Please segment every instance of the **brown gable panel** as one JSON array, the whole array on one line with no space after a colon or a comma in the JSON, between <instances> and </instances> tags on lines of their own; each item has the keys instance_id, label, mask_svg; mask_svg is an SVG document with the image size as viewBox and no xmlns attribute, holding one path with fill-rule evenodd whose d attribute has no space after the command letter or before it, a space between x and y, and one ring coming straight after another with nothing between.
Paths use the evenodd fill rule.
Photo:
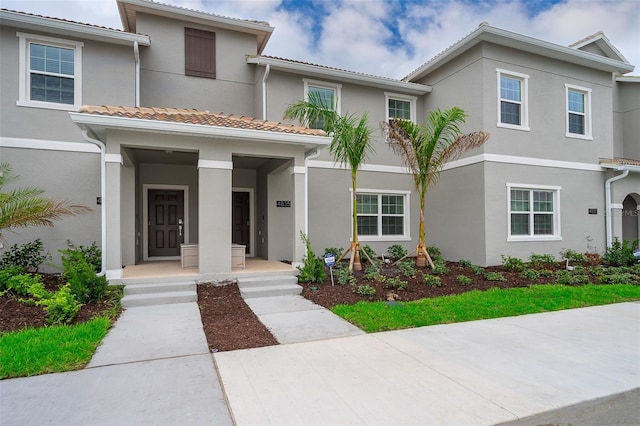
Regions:
<instances>
[{"instance_id":1,"label":"brown gable panel","mask_svg":"<svg viewBox=\"0 0 640 426\"><path fill-rule=\"evenodd\" d=\"M207 31L189 28L185 28L185 74L188 76L202 77L216 79L216 74L215 33Z\"/></svg>"}]
</instances>

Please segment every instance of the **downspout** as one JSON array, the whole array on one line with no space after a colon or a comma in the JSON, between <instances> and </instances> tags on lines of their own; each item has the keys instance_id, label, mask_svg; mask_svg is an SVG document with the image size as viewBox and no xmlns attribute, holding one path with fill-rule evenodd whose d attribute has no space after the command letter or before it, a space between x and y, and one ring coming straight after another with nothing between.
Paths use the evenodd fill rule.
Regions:
<instances>
[{"instance_id":1,"label":"downspout","mask_svg":"<svg viewBox=\"0 0 640 426\"><path fill-rule=\"evenodd\" d=\"M613 232L612 227L611 196L611 184L616 181L623 179L627 177L630 171L629 169L625 169L622 174L618 175L606 180L605 185L606 221L606 244L607 248L611 247L612 241L613 239L612 234Z\"/></svg>"},{"instance_id":2,"label":"downspout","mask_svg":"<svg viewBox=\"0 0 640 426\"><path fill-rule=\"evenodd\" d=\"M138 42L134 40L134 44L133 46L134 50L135 68L135 107L140 107L140 65L139 46Z\"/></svg>"},{"instance_id":3,"label":"downspout","mask_svg":"<svg viewBox=\"0 0 640 426\"><path fill-rule=\"evenodd\" d=\"M267 120L267 81L270 71L270 64L266 64L265 71L262 81L262 118L263 120Z\"/></svg>"},{"instance_id":4,"label":"downspout","mask_svg":"<svg viewBox=\"0 0 640 426\"><path fill-rule=\"evenodd\" d=\"M309 172L308 161L317 158L320 154L319 150L317 149L309 155L305 157L305 201L304 199L305 207L305 235L309 236L309 231L308 227L309 221L309 193L308 189L309 185L308 183L309 177Z\"/></svg>"},{"instance_id":5,"label":"downspout","mask_svg":"<svg viewBox=\"0 0 640 426\"><path fill-rule=\"evenodd\" d=\"M101 269L97 276L102 276L106 275L106 236L107 232L106 223L106 169L105 165L106 147L102 142L89 136L87 130L82 130L82 135L85 140L98 146L100 150L101 160L100 162L101 166L100 176L101 174L101 251L102 255L101 264L102 264Z\"/></svg>"}]
</instances>

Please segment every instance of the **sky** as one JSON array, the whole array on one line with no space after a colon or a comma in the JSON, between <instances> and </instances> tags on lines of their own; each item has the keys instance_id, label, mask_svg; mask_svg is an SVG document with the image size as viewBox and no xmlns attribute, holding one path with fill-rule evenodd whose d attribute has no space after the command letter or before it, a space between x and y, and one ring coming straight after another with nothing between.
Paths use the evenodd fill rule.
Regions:
<instances>
[{"instance_id":1,"label":"sky","mask_svg":"<svg viewBox=\"0 0 640 426\"><path fill-rule=\"evenodd\" d=\"M275 29L263 54L308 62L386 77L401 78L477 28L480 23L486 22L493 26L561 45L569 45L601 30L612 43L636 68L630 75L640 75L640 0L163 0L164 3L234 18L267 21ZM0 0L0 6L4 8L110 27L122 29L115 0Z\"/></svg>"}]
</instances>

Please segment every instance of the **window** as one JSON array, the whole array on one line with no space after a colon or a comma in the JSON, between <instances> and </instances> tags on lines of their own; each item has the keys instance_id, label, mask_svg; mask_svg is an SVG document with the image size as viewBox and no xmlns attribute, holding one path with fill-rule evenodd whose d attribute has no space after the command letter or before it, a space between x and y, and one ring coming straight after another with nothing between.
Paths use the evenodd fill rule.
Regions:
<instances>
[{"instance_id":1,"label":"window","mask_svg":"<svg viewBox=\"0 0 640 426\"><path fill-rule=\"evenodd\" d=\"M509 226L508 240L515 241L521 240L552 239L560 239L559 204L559 187L543 186L531 186L507 184L508 194Z\"/></svg>"},{"instance_id":2,"label":"window","mask_svg":"<svg viewBox=\"0 0 640 426\"><path fill-rule=\"evenodd\" d=\"M341 85L334 84L312 80L304 79L304 90L305 99L309 100L312 93L312 99L322 102L324 106L334 109L340 115L340 105ZM308 123L310 128L319 129L323 129L324 124L320 119L312 123Z\"/></svg>"},{"instance_id":3,"label":"window","mask_svg":"<svg viewBox=\"0 0 640 426\"><path fill-rule=\"evenodd\" d=\"M56 109L73 110L81 105L81 53L82 43L22 33L16 33L19 39L20 61L19 65L20 69L19 83L20 87L18 105Z\"/></svg>"},{"instance_id":4,"label":"window","mask_svg":"<svg viewBox=\"0 0 640 426\"><path fill-rule=\"evenodd\" d=\"M364 241L377 240L389 241L409 239L408 220L409 199L408 197L409 193L402 191L387 191L357 190L357 206L358 210L357 219L357 229L359 237Z\"/></svg>"},{"instance_id":5,"label":"window","mask_svg":"<svg viewBox=\"0 0 640 426\"><path fill-rule=\"evenodd\" d=\"M591 90L567 84L565 84L566 92L567 124L567 136L572 137L591 139Z\"/></svg>"},{"instance_id":6,"label":"window","mask_svg":"<svg viewBox=\"0 0 640 426\"><path fill-rule=\"evenodd\" d=\"M415 122L416 113L415 109L416 97L389 93L385 93L386 111L386 120L388 121L393 118L396 118Z\"/></svg>"},{"instance_id":7,"label":"window","mask_svg":"<svg viewBox=\"0 0 640 426\"><path fill-rule=\"evenodd\" d=\"M216 60L215 37L215 33L207 31L189 28L185 28L185 75L198 77L216 79Z\"/></svg>"},{"instance_id":8,"label":"window","mask_svg":"<svg viewBox=\"0 0 640 426\"><path fill-rule=\"evenodd\" d=\"M528 82L529 76L524 74L514 73L498 69L497 71L498 79L498 126L503 127L524 130L529 130L528 115Z\"/></svg>"}]
</instances>

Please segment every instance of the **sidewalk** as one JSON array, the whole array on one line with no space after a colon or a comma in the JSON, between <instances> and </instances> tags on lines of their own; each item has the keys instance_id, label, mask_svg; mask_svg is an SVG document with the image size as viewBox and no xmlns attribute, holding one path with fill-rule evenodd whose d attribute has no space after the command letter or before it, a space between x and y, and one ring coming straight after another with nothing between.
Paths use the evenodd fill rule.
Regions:
<instances>
[{"instance_id":1,"label":"sidewalk","mask_svg":"<svg viewBox=\"0 0 640 426\"><path fill-rule=\"evenodd\" d=\"M0 381L0 425L63 425L67 426L108 425L120 426L148 424L159 425L233 425L208 349L196 302L178 304L129 308L124 311L99 348L87 368L77 371Z\"/></svg>"},{"instance_id":2,"label":"sidewalk","mask_svg":"<svg viewBox=\"0 0 640 426\"><path fill-rule=\"evenodd\" d=\"M604 306L506 318L437 326L213 354L236 424L313 425L365 424L371 425L458 424L487 425L516 420L547 411L628 391L640 387L640 303L624 303Z\"/></svg>"}]
</instances>

